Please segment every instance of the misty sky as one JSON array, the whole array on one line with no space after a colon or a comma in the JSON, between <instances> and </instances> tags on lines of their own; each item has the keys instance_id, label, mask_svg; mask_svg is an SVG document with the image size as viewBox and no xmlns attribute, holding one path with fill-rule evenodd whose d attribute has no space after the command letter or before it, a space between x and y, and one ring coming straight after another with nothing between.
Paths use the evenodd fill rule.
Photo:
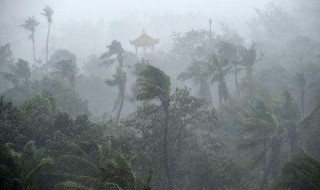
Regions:
<instances>
[{"instance_id":1,"label":"misty sky","mask_svg":"<svg viewBox=\"0 0 320 190\"><path fill-rule=\"evenodd\" d=\"M160 39L159 49L167 49L170 45L170 36L173 31L184 32L193 29L208 28L208 18L212 17L215 30L221 22L234 28L240 33L245 36L247 22L255 13L254 8L262 8L271 1L267 0L0 0L0 24L1 28L0 35L0 45L10 42L17 58L18 57L32 58L30 52L24 51L32 46L27 38L28 32L24 31L20 26L28 16L34 15L40 23L36 35L37 50L39 56L43 56L44 50L44 46L40 43L45 40L45 36L47 27L46 19L40 14L45 5L49 5L54 9L52 34L51 35L51 51L58 49L68 49L75 53L79 59L84 59L91 54L98 54L103 51L106 44L112 40L116 39L122 42L124 47L132 51L134 50L128 42L139 35L144 27L151 36ZM281 5L285 4L289 0L279 0L274 3Z\"/></svg>"}]
</instances>

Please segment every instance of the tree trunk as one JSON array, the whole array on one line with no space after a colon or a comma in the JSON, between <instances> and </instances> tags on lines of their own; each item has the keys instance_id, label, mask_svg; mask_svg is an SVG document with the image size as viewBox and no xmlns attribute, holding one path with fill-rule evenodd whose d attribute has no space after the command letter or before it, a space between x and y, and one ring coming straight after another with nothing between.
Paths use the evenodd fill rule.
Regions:
<instances>
[{"instance_id":1,"label":"tree trunk","mask_svg":"<svg viewBox=\"0 0 320 190\"><path fill-rule=\"evenodd\" d=\"M206 77L202 77L200 83L199 93L199 97L207 101L207 102L210 106L212 103L212 97L210 89L210 86L208 82L208 78Z\"/></svg>"},{"instance_id":2,"label":"tree trunk","mask_svg":"<svg viewBox=\"0 0 320 190\"><path fill-rule=\"evenodd\" d=\"M119 108L117 114L117 126L118 126L121 114L124 101L124 93L122 93L121 98L121 100Z\"/></svg>"},{"instance_id":3,"label":"tree trunk","mask_svg":"<svg viewBox=\"0 0 320 190\"><path fill-rule=\"evenodd\" d=\"M32 35L32 39L33 49L33 54L34 60L37 64L37 61L35 51L35 42L34 35Z\"/></svg>"},{"instance_id":4,"label":"tree trunk","mask_svg":"<svg viewBox=\"0 0 320 190\"><path fill-rule=\"evenodd\" d=\"M49 55L48 56L49 52L48 54L49 49L48 51L49 41L49 36L51 27L51 23L49 22L48 30L47 34L46 49L46 64L48 61L48 57Z\"/></svg>"},{"instance_id":5,"label":"tree trunk","mask_svg":"<svg viewBox=\"0 0 320 190\"><path fill-rule=\"evenodd\" d=\"M164 163L166 175L167 181L167 190L173 190L173 186L172 182L171 173L169 167L169 158L168 143L168 139L169 121L169 101L167 100L162 103L162 104L165 116L164 127Z\"/></svg>"}]
</instances>

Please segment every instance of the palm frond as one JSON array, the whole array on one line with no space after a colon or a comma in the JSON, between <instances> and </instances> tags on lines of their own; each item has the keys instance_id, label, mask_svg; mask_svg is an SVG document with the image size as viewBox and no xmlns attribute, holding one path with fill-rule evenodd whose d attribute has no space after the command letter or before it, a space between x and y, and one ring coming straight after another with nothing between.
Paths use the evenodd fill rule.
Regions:
<instances>
[{"instance_id":1,"label":"palm frond","mask_svg":"<svg viewBox=\"0 0 320 190\"><path fill-rule=\"evenodd\" d=\"M50 24L52 21L53 9L47 5L46 6L43 10L43 14L42 12L41 15L45 16Z\"/></svg>"},{"instance_id":2,"label":"palm frond","mask_svg":"<svg viewBox=\"0 0 320 190\"><path fill-rule=\"evenodd\" d=\"M151 99L169 97L170 91L170 78L161 70L153 66L149 65L147 65L146 69L140 72L140 73L137 80L137 84L139 88L139 91L137 97L138 100L149 100Z\"/></svg>"},{"instance_id":3,"label":"palm frond","mask_svg":"<svg viewBox=\"0 0 320 190\"><path fill-rule=\"evenodd\" d=\"M84 186L76 182L72 181L64 181L66 182L61 182L56 184L55 187L56 190L89 190L90 188Z\"/></svg>"},{"instance_id":4,"label":"palm frond","mask_svg":"<svg viewBox=\"0 0 320 190\"><path fill-rule=\"evenodd\" d=\"M79 156L69 155L64 155L60 156L57 160L57 161L61 161L64 162L71 161L74 165L76 161L77 162L81 164L85 164L84 165L89 167L90 168L94 170L92 171L99 172L99 168L94 164L90 161L89 160Z\"/></svg>"},{"instance_id":5,"label":"palm frond","mask_svg":"<svg viewBox=\"0 0 320 190\"><path fill-rule=\"evenodd\" d=\"M34 175L35 172L41 168L47 165L52 165L53 163L53 159L49 157L47 158L45 158L41 159L40 163L35 167L27 174L23 180L26 182L32 175Z\"/></svg>"}]
</instances>

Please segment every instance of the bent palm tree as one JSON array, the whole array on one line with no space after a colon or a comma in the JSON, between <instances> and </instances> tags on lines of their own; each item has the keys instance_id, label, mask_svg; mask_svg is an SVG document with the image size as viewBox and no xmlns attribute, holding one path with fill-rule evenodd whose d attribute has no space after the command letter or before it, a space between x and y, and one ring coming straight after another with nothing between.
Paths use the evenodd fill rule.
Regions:
<instances>
[{"instance_id":1,"label":"bent palm tree","mask_svg":"<svg viewBox=\"0 0 320 190\"><path fill-rule=\"evenodd\" d=\"M49 37L51 26L52 21L53 9L51 7L47 6L43 9L43 11L42 15L46 17L48 22L48 30L47 34L46 49L46 64L48 61L48 57L49 55L48 56L49 49L48 51L49 47L48 49L49 43Z\"/></svg>"},{"instance_id":2,"label":"bent palm tree","mask_svg":"<svg viewBox=\"0 0 320 190\"><path fill-rule=\"evenodd\" d=\"M117 114L116 116L117 120L117 124L118 124L120 117L124 101L125 89L127 78L126 73L119 68L117 68L116 72L113 76L113 80L106 80L107 85L111 86L117 86L119 91L118 95L115 101L113 111L117 110Z\"/></svg>"},{"instance_id":3,"label":"bent palm tree","mask_svg":"<svg viewBox=\"0 0 320 190\"><path fill-rule=\"evenodd\" d=\"M53 164L53 159L49 157L40 159L39 163L33 162L34 157L32 156L31 161L27 155L29 150L28 142L23 153L17 152L12 149L10 144L5 144L2 148L1 152L3 159L7 159L7 163L0 166L0 180L4 184L0 184L0 188L7 189L34 189L35 182L34 178L39 171L41 169L46 166Z\"/></svg>"},{"instance_id":4,"label":"bent palm tree","mask_svg":"<svg viewBox=\"0 0 320 190\"><path fill-rule=\"evenodd\" d=\"M164 149L164 165L168 184L167 189L172 190L173 188L172 180L171 176L171 172L169 168L169 160L168 141L169 119L170 94L170 77L166 75L163 71L151 65L147 65L145 70L141 71L138 77L137 82L138 88L139 86L139 91L137 97L138 100L148 100L159 99L164 112L164 145L163 143Z\"/></svg>"},{"instance_id":5,"label":"bent palm tree","mask_svg":"<svg viewBox=\"0 0 320 190\"><path fill-rule=\"evenodd\" d=\"M118 63L118 66L116 70L116 73L113 80L106 80L107 85L112 86L118 86L119 90L119 92L117 98L115 102L114 109L117 108L117 116L116 121L117 119L117 125L118 125L120 118L123 105L124 102L126 85L127 80L125 71L123 71L124 64L123 61L123 56L124 50L121 45L121 43L115 40L113 40L111 44L107 46L108 51L102 54L101 59L105 59L105 63L106 65L110 65L116 62Z\"/></svg>"},{"instance_id":6,"label":"bent palm tree","mask_svg":"<svg viewBox=\"0 0 320 190\"><path fill-rule=\"evenodd\" d=\"M99 160L95 162L91 159L89 155L76 144L72 144L72 147L74 150L73 154L65 155L61 155L57 160L65 170L61 175L73 180L75 181L68 181L57 184L58 188L64 189L68 187L81 187L84 189L90 189L94 187L96 189L125 189L136 190L136 178L128 161L121 155L117 156L114 162L110 161L108 147L100 145L98 150L99 156ZM82 167L86 168L85 172L79 173L75 172L77 168L82 168Z\"/></svg>"},{"instance_id":7,"label":"bent palm tree","mask_svg":"<svg viewBox=\"0 0 320 190\"><path fill-rule=\"evenodd\" d=\"M31 32L30 36L28 38L32 41L33 47L33 57L35 61L35 62L40 63L41 63L41 61L39 58L38 60L36 59L35 46L35 34L36 28L39 24L39 22L35 19L34 15L33 17L28 17L28 19L24 21L26 22L20 26L22 27L26 30Z\"/></svg>"},{"instance_id":8,"label":"bent palm tree","mask_svg":"<svg viewBox=\"0 0 320 190\"><path fill-rule=\"evenodd\" d=\"M284 138L284 127L285 127L280 118L276 116L274 112L270 109L269 109L263 102L259 101L254 104L250 106L250 110L246 118L246 127L245 131L252 134L244 138L244 144L241 144L242 148L257 147L262 147L262 151L259 152L255 159L254 165L258 163L258 162L262 162L262 177L259 190L260 189L264 190L269 188L269 183L270 173L274 178L277 174L277 170L279 162L281 146L283 142Z\"/></svg>"}]
</instances>

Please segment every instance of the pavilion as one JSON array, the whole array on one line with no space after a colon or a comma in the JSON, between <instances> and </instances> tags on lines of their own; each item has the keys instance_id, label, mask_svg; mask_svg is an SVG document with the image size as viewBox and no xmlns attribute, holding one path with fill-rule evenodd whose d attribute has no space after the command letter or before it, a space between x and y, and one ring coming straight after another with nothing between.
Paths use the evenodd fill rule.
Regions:
<instances>
[{"instance_id":1,"label":"pavilion","mask_svg":"<svg viewBox=\"0 0 320 190\"><path fill-rule=\"evenodd\" d=\"M154 53L155 51L155 45L159 43L159 40L151 37L145 33L145 30L143 30L143 34L138 37L137 39L130 41L131 45L134 45L135 47L135 52L137 56L139 59L144 58L147 54Z\"/></svg>"}]
</instances>

